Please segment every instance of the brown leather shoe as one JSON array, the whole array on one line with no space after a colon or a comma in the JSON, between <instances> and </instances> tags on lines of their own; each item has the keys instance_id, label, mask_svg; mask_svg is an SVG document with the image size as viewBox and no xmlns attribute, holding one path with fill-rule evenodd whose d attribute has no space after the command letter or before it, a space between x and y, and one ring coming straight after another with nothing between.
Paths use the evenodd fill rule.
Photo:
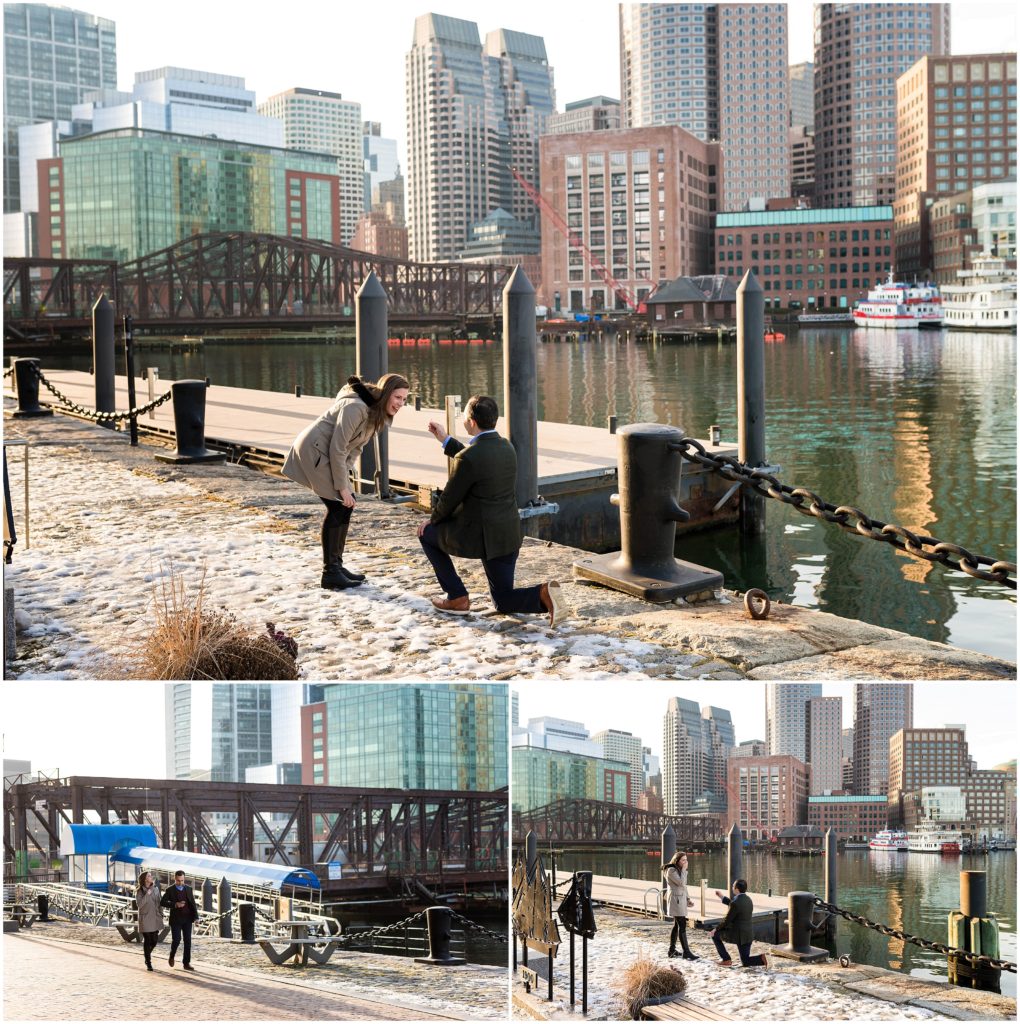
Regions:
<instances>
[{"instance_id":1,"label":"brown leather shoe","mask_svg":"<svg viewBox=\"0 0 1020 1024\"><path fill-rule=\"evenodd\" d=\"M431 598L432 603L437 610L450 614L465 615L470 612L470 600L468 596L462 596L455 598Z\"/></svg>"},{"instance_id":2,"label":"brown leather shoe","mask_svg":"<svg viewBox=\"0 0 1020 1024\"><path fill-rule=\"evenodd\" d=\"M558 582L552 581L541 585L539 598L549 617L549 627L556 627L564 618L568 617L569 613Z\"/></svg>"}]
</instances>

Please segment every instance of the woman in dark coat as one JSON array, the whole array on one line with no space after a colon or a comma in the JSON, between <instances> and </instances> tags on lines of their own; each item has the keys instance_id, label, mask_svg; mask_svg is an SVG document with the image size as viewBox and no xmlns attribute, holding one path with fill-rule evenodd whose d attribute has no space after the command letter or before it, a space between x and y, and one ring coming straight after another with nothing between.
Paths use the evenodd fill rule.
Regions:
<instances>
[{"instance_id":1,"label":"woman in dark coat","mask_svg":"<svg viewBox=\"0 0 1020 1024\"><path fill-rule=\"evenodd\" d=\"M322 500L327 509L321 532L323 556L322 589L339 590L362 584L366 576L344 568L343 556L351 518L356 503L351 487L350 477L366 444L390 424L407 399L410 383L400 374L386 374L373 384L352 376L338 394L330 408L297 436L282 469L284 475L309 488Z\"/></svg>"},{"instance_id":2,"label":"woman in dark coat","mask_svg":"<svg viewBox=\"0 0 1020 1024\"><path fill-rule=\"evenodd\" d=\"M692 953L688 943L687 932L687 908L694 906L687 894L688 861L685 853L677 852L673 857L661 870L669 889L667 914L674 922L670 938L668 957L673 958L678 956L676 948L678 936L681 944L683 960L696 960L701 958Z\"/></svg>"},{"instance_id":3,"label":"woman in dark coat","mask_svg":"<svg viewBox=\"0 0 1020 1024\"><path fill-rule=\"evenodd\" d=\"M162 910L160 904L160 890L151 872L145 871L139 877L136 895L136 901L138 912L138 929L143 938L143 952L146 968L150 971L154 970L151 960L151 955L158 942L159 934L164 925Z\"/></svg>"}]
</instances>

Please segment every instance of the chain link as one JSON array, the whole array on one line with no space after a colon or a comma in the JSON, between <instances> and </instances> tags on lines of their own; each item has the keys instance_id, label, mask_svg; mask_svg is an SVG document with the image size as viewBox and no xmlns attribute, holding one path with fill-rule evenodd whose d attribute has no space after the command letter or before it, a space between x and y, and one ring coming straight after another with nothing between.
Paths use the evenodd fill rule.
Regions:
<instances>
[{"instance_id":1,"label":"chain link","mask_svg":"<svg viewBox=\"0 0 1020 1024\"><path fill-rule=\"evenodd\" d=\"M336 937L330 941L337 941L358 942L378 936L398 931L426 916L426 911L421 911L398 922Z\"/></svg>"},{"instance_id":2,"label":"chain link","mask_svg":"<svg viewBox=\"0 0 1020 1024\"><path fill-rule=\"evenodd\" d=\"M920 947L927 950L967 961L973 965L982 965L1016 974L1018 965L1011 962L973 953L930 940L924 939L884 925L873 922L862 916L825 902L821 898L815 897L814 904L821 909L833 914L837 914L850 921L885 935Z\"/></svg>"},{"instance_id":3,"label":"chain link","mask_svg":"<svg viewBox=\"0 0 1020 1024\"><path fill-rule=\"evenodd\" d=\"M112 412L100 412L90 409L72 401L54 386L36 366L30 367L35 373L39 381L66 407L71 411L93 421L103 423L113 423L140 416L162 405L172 397L172 391L168 390L161 396L144 406L120 413Z\"/></svg>"},{"instance_id":4,"label":"chain link","mask_svg":"<svg viewBox=\"0 0 1020 1024\"><path fill-rule=\"evenodd\" d=\"M3 373L3 378L5 379L9 378L13 375L14 371L14 365L10 365Z\"/></svg>"},{"instance_id":5,"label":"chain link","mask_svg":"<svg viewBox=\"0 0 1020 1024\"><path fill-rule=\"evenodd\" d=\"M834 506L810 490L785 485L765 470L750 467L729 456L716 456L709 454L700 442L692 438L685 437L668 445L671 450L680 451L688 460L717 471L725 478L749 487L762 496L773 498L791 506L801 514L815 517L867 538L884 542L912 556L938 563L980 579L1016 589L1016 563L973 554L963 547L928 536L918 535L898 525L884 523L849 505Z\"/></svg>"},{"instance_id":6,"label":"chain link","mask_svg":"<svg viewBox=\"0 0 1020 1024\"><path fill-rule=\"evenodd\" d=\"M499 942L504 943L508 942L508 936L494 931L472 921L462 915L451 909L450 912L453 919L463 925L466 930L470 931L474 931L488 936Z\"/></svg>"}]
</instances>

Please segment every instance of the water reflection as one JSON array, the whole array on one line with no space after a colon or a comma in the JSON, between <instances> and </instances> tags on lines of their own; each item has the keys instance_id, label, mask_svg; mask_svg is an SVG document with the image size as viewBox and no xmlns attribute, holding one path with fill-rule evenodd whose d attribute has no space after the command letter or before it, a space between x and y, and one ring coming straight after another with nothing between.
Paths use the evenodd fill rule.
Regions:
<instances>
[{"instance_id":1,"label":"water reflection","mask_svg":"<svg viewBox=\"0 0 1020 1024\"><path fill-rule=\"evenodd\" d=\"M793 331L785 343L766 346L767 440L769 460L782 466L781 479L817 492L831 502L855 505L873 517L953 542L990 557L1015 560L1016 486L1015 335L858 329L843 327ZM683 556L721 570L732 588L762 587L773 597L1016 660L1015 592L916 560L769 501L767 536L750 544L729 530L684 539ZM730 343L650 344L605 340L601 342L548 342L538 350L539 416L545 420L603 426L611 413L622 423L652 421L679 425L692 434L706 436L709 424L721 424L724 440L736 439L736 346ZM306 394L332 395L356 365L353 344L216 343L197 353L147 353L143 361L159 366L162 377L211 377L215 383L283 391L302 385ZM389 346L389 367L407 374L427 406L442 407L446 394L503 393L502 347L493 343L447 345L409 341ZM87 369L88 356L64 360L64 364Z\"/></svg>"}]
</instances>

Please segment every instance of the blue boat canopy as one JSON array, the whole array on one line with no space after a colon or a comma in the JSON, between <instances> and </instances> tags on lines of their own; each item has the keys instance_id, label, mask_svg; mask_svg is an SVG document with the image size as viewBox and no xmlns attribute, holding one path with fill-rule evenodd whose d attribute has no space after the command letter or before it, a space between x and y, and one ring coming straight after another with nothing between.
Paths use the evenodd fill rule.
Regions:
<instances>
[{"instance_id":1,"label":"blue boat canopy","mask_svg":"<svg viewBox=\"0 0 1020 1024\"><path fill-rule=\"evenodd\" d=\"M320 882L312 870L304 868L165 849L152 845L126 845L113 852L111 859L172 872L180 869L195 877L214 879L225 878L231 882L267 887L278 891L287 885L320 890Z\"/></svg>"},{"instance_id":2,"label":"blue boat canopy","mask_svg":"<svg viewBox=\"0 0 1020 1024\"><path fill-rule=\"evenodd\" d=\"M138 824L101 825L97 824L71 824L66 826L61 838L60 852L61 856L109 855L122 846L150 845L155 846L159 840L153 826Z\"/></svg>"}]
</instances>

